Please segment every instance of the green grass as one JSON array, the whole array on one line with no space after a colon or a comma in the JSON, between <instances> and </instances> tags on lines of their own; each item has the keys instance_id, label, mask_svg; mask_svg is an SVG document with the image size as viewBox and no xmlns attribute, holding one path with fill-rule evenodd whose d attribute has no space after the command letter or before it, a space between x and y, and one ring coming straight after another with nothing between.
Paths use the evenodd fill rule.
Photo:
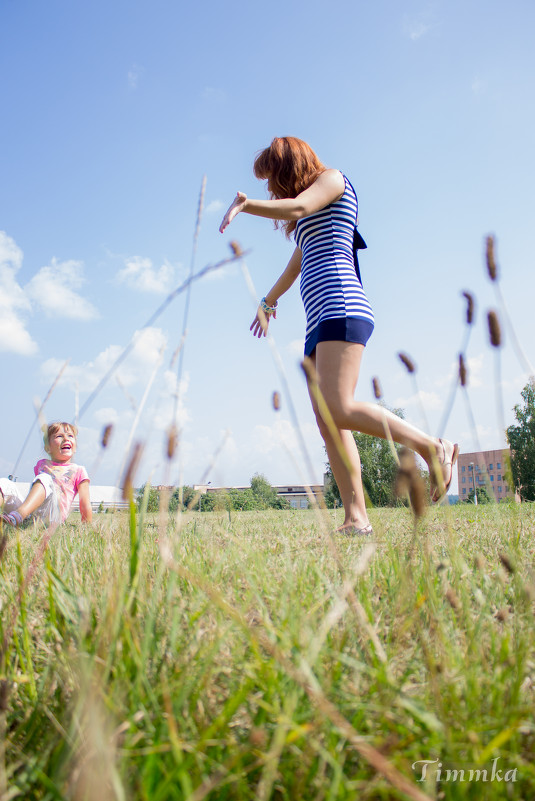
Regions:
<instances>
[{"instance_id":1,"label":"green grass","mask_svg":"<svg viewBox=\"0 0 535 801\"><path fill-rule=\"evenodd\" d=\"M330 534L336 523L334 513L280 512L189 514L163 521L158 516L98 515L91 528L70 521L53 534L44 556L38 555L44 530L33 527L10 533L0 570L3 701L0 691L0 798L98 800L137 799L397 799L409 797L494 799L535 797L535 728L533 717L535 687L534 578L535 506L495 505L433 508L415 530L409 510L371 510L376 537L375 550L360 540ZM496 758L502 771L516 769L515 782L436 781L436 772L420 783L421 770L410 767L416 760L439 760L444 769L489 769Z\"/></svg>"}]
</instances>

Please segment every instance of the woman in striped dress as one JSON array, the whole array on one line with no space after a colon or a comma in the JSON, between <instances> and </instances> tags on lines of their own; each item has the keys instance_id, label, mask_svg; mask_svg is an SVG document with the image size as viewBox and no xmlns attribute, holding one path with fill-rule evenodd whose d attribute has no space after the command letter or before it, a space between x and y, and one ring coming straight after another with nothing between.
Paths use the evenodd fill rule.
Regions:
<instances>
[{"instance_id":1,"label":"woman in striped dress","mask_svg":"<svg viewBox=\"0 0 535 801\"><path fill-rule=\"evenodd\" d=\"M285 270L263 299L251 327L254 336L266 335L270 318L275 317L278 300L293 284L300 274L300 287L307 319L305 353L315 365L320 393L325 400L337 430L333 433L320 413L315 397L311 393L311 400L345 510L345 520L340 530L351 534L370 535L372 530L367 513L361 477L360 459L352 431L385 438L385 419L393 439L417 452L428 463L433 486L433 501L439 500L450 486L459 447L446 440L432 438L400 418L374 404L355 401L354 396L365 346L373 330L374 322L373 312L363 289L353 255L353 237L357 222L358 208L356 195L349 180L338 170L325 168L307 142L291 137L277 138L257 156L254 165L255 177L266 180L270 200L254 200L239 192L223 218L220 228L222 233L238 213L242 212L274 220L277 228L280 224L289 238L293 232L296 247ZM346 453L341 452L340 441Z\"/></svg>"}]
</instances>

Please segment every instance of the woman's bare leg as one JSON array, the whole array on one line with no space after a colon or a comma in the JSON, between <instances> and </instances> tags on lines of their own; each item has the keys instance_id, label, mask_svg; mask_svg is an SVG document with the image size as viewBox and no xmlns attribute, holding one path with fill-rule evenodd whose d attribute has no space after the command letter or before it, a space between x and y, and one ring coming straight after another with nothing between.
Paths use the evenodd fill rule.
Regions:
<instances>
[{"instance_id":1,"label":"woman's bare leg","mask_svg":"<svg viewBox=\"0 0 535 801\"><path fill-rule=\"evenodd\" d=\"M354 397L364 346L358 344L339 341L318 342L315 354L315 361L319 387L330 411L337 428L360 432L386 439L385 420L391 436L394 441L410 448L419 454L426 462L432 475L434 476L433 463L436 458L440 464L451 462L454 445L446 440L439 440L428 435L391 412L376 404L355 401Z\"/></svg>"},{"instance_id":2,"label":"woman's bare leg","mask_svg":"<svg viewBox=\"0 0 535 801\"><path fill-rule=\"evenodd\" d=\"M313 394L309 393L319 429L325 444L332 472L337 484L344 509L345 515L341 530L353 527L357 529L364 528L369 524L361 475L361 465L359 453L351 431L338 428L338 433L347 459L353 468L349 471L344 457L340 452L339 443L336 443L329 429L318 410ZM314 354L311 360L315 362Z\"/></svg>"}]
</instances>

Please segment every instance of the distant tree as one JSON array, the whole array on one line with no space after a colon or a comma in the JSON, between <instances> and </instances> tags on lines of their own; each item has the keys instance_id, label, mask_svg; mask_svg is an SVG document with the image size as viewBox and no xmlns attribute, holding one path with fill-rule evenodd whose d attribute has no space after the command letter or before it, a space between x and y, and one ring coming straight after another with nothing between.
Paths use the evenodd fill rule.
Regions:
<instances>
[{"instance_id":1,"label":"distant tree","mask_svg":"<svg viewBox=\"0 0 535 801\"><path fill-rule=\"evenodd\" d=\"M136 503L138 510L141 509L144 503L145 494L147 491L147 502L146 511L151 512L158 512L160 505L160 494L158 490L151 486L148 489L146 484L139 488L136 499Z\"/></svg>"},{"instance_id":2,"label":"distant tree","mask_svg":"<svg viewBox=\"0 0 535 801\"><path fill-rule=\"evenodd\" d=\"M403 503L395 496L394 483L397 471L397 462L392 452L390 443L386 440L356 432L352 432L360 454L363 486L373 506L397 506ZM327 466L327 475L328 485L325 495L326 505L330 508L341 505L340 494L329 463ZM392 410L399 417L404 418L403 410L399 409ZM396 450L400 451L400 446L395 445Z\"/></svg>"},{"instance_id":3,"label":"distant tree","mask_svg":"<svg viewBox=\"0 0 535 801\"><path fill-rule=\"evenodd\" d=\"M271 508L279 509L288 508L289 504L286 499L278 495L277 491L272 487L263 475L256 473L251 480L251 490L258 502L258 508L264 509Z\"/></svg>"},{"instance_id":4,"label":"distant tree","mask_svg":"<svg viewBox=\"0 0 535 801\"><path fill-rule=\"evenodd\" d=\"M228 490L227 496L230 508L239 511L254 511L266 508L263 504L262 499L255 495L250 488L242 490L232 488Z\"/></svg>"},{"instance_id":5,"label":"distant tree","mask_svg":"<svg viewBox=\"0 0 535 801\"><path fill-rule=\"evenodd\" d=\"M519 404L515 405L514 412L518 425L512 425L507 428L506 433L511 452L511 468L514 485L523 501L535 501L535 379L531 378L522 391L521 396L524 402L523 406Z\"/></svg>"},{"instance_id":6,"label":"distant tree","mask_svg":"<svg viewBox=\"0 0 535 801\"><path fill-rule=\"evenodd\" d=\"M181 507L183 511L189 509L191 503L195 497L196 494L192 487L186 485L184 486L175 488L169 502L169 511L176 512Z\"/></svg>"},{"instance_id":7,"label":"distant tree","mask_svg":"<svg viewBox=\"0 0 535 801\"><path fill-rule=\"evenodd\" d=\"M477 493L477 504L487 504L493 502L485 486L481 486L476 488L476 492L475 494L474 489L470 490L467 496L463 501L464 503L473 504L475 503L474 498Z\"/></svg>"}]
</instances>

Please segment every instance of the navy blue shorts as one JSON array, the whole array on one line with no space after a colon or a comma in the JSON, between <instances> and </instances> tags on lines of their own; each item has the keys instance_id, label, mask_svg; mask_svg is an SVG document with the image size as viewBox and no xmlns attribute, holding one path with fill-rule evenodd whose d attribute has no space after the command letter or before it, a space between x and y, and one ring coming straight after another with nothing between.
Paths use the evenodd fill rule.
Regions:
<instances>
[{"instance_id":1,"label":"navy blue shorts","mask_svg":"<svg viewBox=\"0 0 535 801\"><path fill-rule=\"evenodd\" d=\"M305 355L310 356L314 351L318 342L327 341L343 341L356 343L366 345L374 329L374 325L369 319L350 317L344 317L330 319L320 322L307 338L305 344Z\"/></svg>"}]
</instances>

